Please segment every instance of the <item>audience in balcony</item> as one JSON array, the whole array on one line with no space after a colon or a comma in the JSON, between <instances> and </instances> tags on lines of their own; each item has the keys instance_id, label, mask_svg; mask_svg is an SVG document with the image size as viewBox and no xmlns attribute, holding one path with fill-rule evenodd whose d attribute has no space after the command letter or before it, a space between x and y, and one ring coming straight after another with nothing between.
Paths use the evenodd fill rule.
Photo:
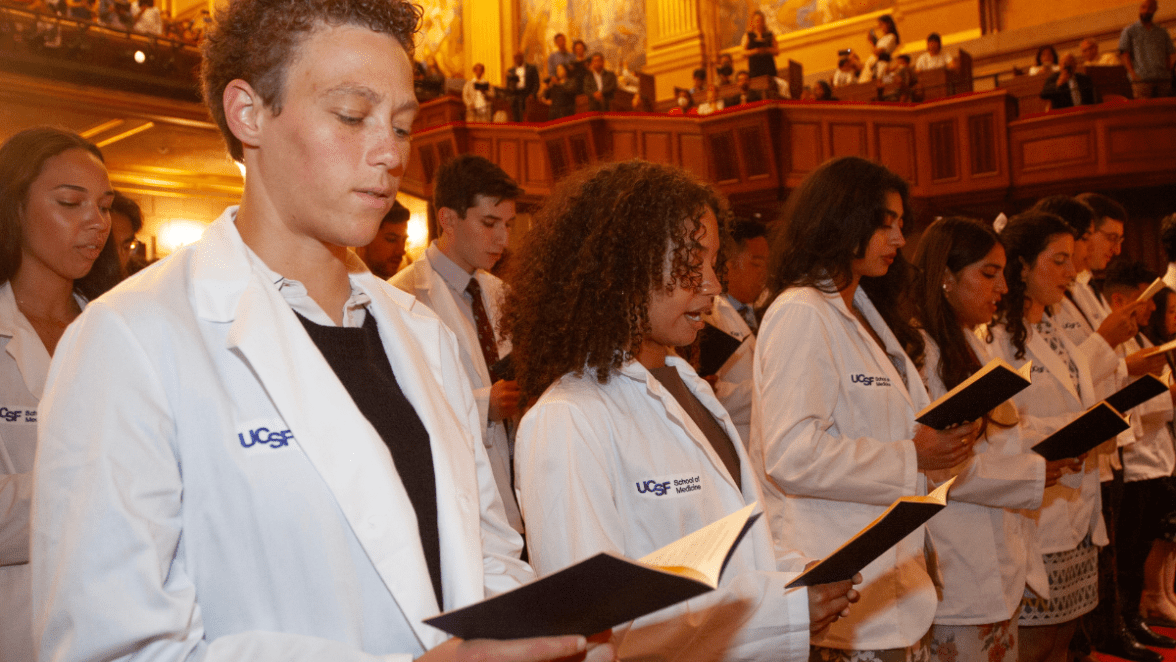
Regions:
<instances>
[{"instance_id":1,"label":"audience in balcony","mask_svg":"<svg viewBox=\"0 0 1176 662\"><path fill-rule=\"evenodd\" d=\"M779 52L775 35L767 28L765 15L761 10L754 10L751 15L751 23L750 30L743 36L742 47L747 57L749 74L753 77L768 75L775 77L777 73L775 57Z\"/></svg>"},{"instance_id":2,"label":"audience in balcony","mask_svg":"<svg viewBox=\"0 0 1176 662\"><path fill-rule=\"evenodd\" d=\"M1111 66L1120 65L1121 63L1116 53L1109 52L1100 54L1098 44L1094 39L1087 38L1082 41L1080 45L1080 52L1083 59L1078 64L1077 71L1085 73L1086 66Z\"/></svg>"},{"instance_id":3,"label":"audience in balcony","mask_svg":"<svg viewBox=\"0 0 1176 662\"><path fill-rule=\"evenodd\" d=\"M839 100L832 94L832 87L828 81L817 80L808 91L810 100L819 101L835 101Z\"/></svg>"},{"instance_id":4,"label":"audience in balcony","mask_svg":"<svg viewBox=\"0 0 1176 662\"><path fill-rule=\"evenodd\" d=\"M727 85L731 84L734 74L733 59L730 53L722 53L717 60L716 73L716 85Z\"/></svg>"},{"instance_id":5,"label":"audience in balcony","mask_svg":"<svg viewBox=\"0 0 1176 662\"><path fill-rule=\"evenodd\" d=\"M1052 45L1044 45L1039 48L1035 57L1035 64L1029 69L1028 74L1033 75L1053 73L1059 70L1057 53Z\"/></svg>"},{"instance_id":6,"label":"audience in balcony","mask_svg":"<svg viewBox=\"0 0 1176 662\"><path fill-rule=\"evenodd\" d=\"M602 53L596 52L591 56L589 70L583 79L583 93L588 96L589 109L595 111L605 111L609 110L617 88L617 78L615 73L606 69L604 65L604 57Z\"/></svg>"},{"instance_id":7,"label":"audience in balcony","mask_svg":"<svg viewBox=\"0 0 1176 662\"><path fill-rule=\"evenodd\" d=\"M574 63L576 59L574 55L567 50L567 40L563 32L555 35L553 40L556 50L548 55L547 64L547 77L554 77L556 74L556 67L562 64L569 68Z\"/></svg>"},{"instance_id":8,"label":"audience in balcony","mask_svg":"<svg viewBox=\"0 0 1176 662\"><path fill-rule=\"evenodd\" d=\"M1060 71L1048 75L1039 97L1048 101L1051 109L1067 108L1080 105L1092 105L1099 102L1098 93L1091 79L1084 73L1077 71L1077 62L1074 54L1068 53L1062 58Z\"/></svg>"},{"instance_id":9,"label":"audience in balcony","mask_svg":"<svg viewBox=\"0 0 1176 662\"><path fill-rule=\"evenodd\" d=\"M513 67L507 71L506 80L506 87L510 96L513 120L519 123L525 119L527 98L535 96L539 89L539 75L537 66L525 62L525 58L523 52L516 52L513 57Z\"/></svg>"},{"instance_id":10,"label":"audience in balcony","mask_svg":"<svg viewBox=\"0 0 1176 662\"><path fill-rule=\"evenodd\" d=\"M736 82L740 88L738 93L723 100L726 107L731 107L743 104L762 100L762 96L758 91L750 89L750 77L749 72L745 70L741 70L736 75Z\"/></svg>"},{"instance_id":11,"label":"audience in balcony","mask_svg":"<svg viewBox=\"0 0 1176 662\"><path fill-rule=\"evenodd\" d=\"M893 62L886 73L879 80L880 86L883 90L882 101L898 101L907 102L919 100L916 93L917 79L911 66L909 55L902 54L895 57Z\"/></svg>"},{"instance_id":12,"label":"audience in balcony","mask_svg":"<svg viewBox=\"0 0 1176 662\"><path fill-rule=\"evenodd\" d=\"M617 74L618 80L618 88L636 95L640 93L640 79L637 73L629 69L627 62L621 61L620 70Z\"/></svg>"},{"instance_id":13,"label":"audience in balcony","mask_svg":"<svg viewBox=\"0 0 1176 662\"><path fill-rule=\"evenodd\" d=\"M575 114L575 98L580 91L575 82L569 75L569 65L558 64L554 77L549 80L541 95L551 103L548 114L548 120L557 119Z\"/></svg>"},{"instance_id":14,"label":"audience in balcony","mask_svg":"<svg viewBox=\"0 0 1176 662\"><path fill-rule=\"evenodd\" d=\"M898 47L900 39L894 19L888 14L879 17L876 27L869 31L868 36L873 48L871 56L865 61L858 82L869 82L882 76L887 71L892 54Z\"/></svg>"},{"instance_id":15,"label":"audience in balcony","mask_svg":"<svg viewBox=\"0 0 1176 662\"><path fill-rule=\"evenodd\" d=\"M684 88L676 88L675 104L669 111L670 114L679 115L686 114L697 115L698 113L693 101L693 97L690 91Z\"/></svg>"},{"instance_id":16,"label":"audience in balcony","mask_svg":"<svg viewBox=\"0 0 1176 662\"><path fill-rule=\"evenodd\" d=\"M955 68L955 62L952 56L942 50L942 42L941 37L938 33L934 32L927 37L927 51L919 56L914 65L915 71L920 72L948 68Z\"/></svg>"},{"instance_id":17,"label":"audience in balcony","mask_svg":"<svg viewBox=\"0 0 1176 662\"><path fill-rule=\"evenodd\" d=\"M697 111L698 115L703 116L711 114L720 110L724 109L725 105L723 100L718 97L718 91L715 85L711 84L706 86L705 101L697 106Z\"/></svg>"},{"instance_id":18,"label":"audience in balcony","mask_svg":"<svg viewBox=\"0 0 1176 662\"><path fill-rule=\"evenodd\" d=\"M568 72L570 77L575 80L578 86L582 87L589 68L589 61L587 57L587 50L585 42L578 39L573 41L572 50L574 59Z\"/></svg>"},{"instance_id":19,"label":"audience in balcony","mask_svg":"<svg viewBox=\"0 0 1176 662\"><path fill-rule=\"evenodd\" d=\"M154 6L154 0L139 0L132 6L133 20L133 31L146 34L162 36L164 31L162 17L158 8Z\"/></svg>"},{"instance_id":20,"label":"audience in balcony","mask_svg":"<svg viewBox=\"0 0 1176 662\"><path fill-rule=\"evenodd\" d=\"M847 48L839 53L840 57L838 64L838 68L833 77L832 81L832 85L836 87L853 84L857 82L861 74L862 64L858 55Z\"/></svg>"},{"instance_id":21,"label":"audience in balcony","mask_svg":"<svg viewBox=\"0 0 1176 662\"><path fill-rule=\"evenodd\" d=\"M462 92L462 98L466 108L466 122L490 122L492 117L492 107L490 99L494 96L494 91L484 76L485 68L483 64L477 63L472 68L473 78L465 82Z\"/></svg>"},{"instance_id":22,"label":"audience in balcony","mask_svg":"<svg viewBox=\"0 0 1176 662\"><path fill-rule=\"evenodd\" d=\"M445 75L440 69L435 56L430 56L424 65L418 65L414 72L414 88L417 98L422 101L432 99L442 95L445 87Z\"/></svg>"},{"instance_id":23,"label":"audience in balcony","mask_svg":"<svg viewBox=\"0 0 1176 662\"><path fill-rule=\"evenodd\" d=\"M1165 28L1153 24L1153 20L1158 7L1156 0L1143 0L1139 9L1139 21L1122 30L1118 47L1122 63L1126 68L1133 85L1135 98L1165 97L1173 95L1172 75L1176 58L1176 46Z\"/></svg>"},{"instance_id":24,"label":"audience in balcony","mask_svg":"<svg viewBox=\"0 0 1176 662\"><path fill-rule=\"evenodd\" d=\"M693 71L692 78L693 82L692 86L689 90L690 94L703 94L706 88L706 81L707 73L704 68L698 68Z\"/></svg>"}]
</instances>

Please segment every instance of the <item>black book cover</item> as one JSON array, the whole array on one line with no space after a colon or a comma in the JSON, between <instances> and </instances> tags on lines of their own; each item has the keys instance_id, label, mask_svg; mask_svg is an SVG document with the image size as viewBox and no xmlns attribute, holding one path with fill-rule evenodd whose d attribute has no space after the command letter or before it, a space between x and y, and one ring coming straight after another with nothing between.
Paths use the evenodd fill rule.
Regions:
<instances>
[{"instance_id":1,"label":"black book cover","mask_svg":"<svg viewBox=\"0 0 1176 662\"><path fill-rule=\"evenodd\" d=\"M1041 455L1048 461L1077 457L1091 450L1130 427L1129 422L1104 400L1097 404L1076 419L1032 447L1033 451Z\"/></svg>"},{"instance_id":2,"label":"black book cover","mask_svg":"<svg viewBox=\"0 0 1176 662\"><path fill-rule=\"evenodd\" d=\"M917 422L937 430L943 430L955 425L979 419L993 409L1030 385L1030 362L1017 371L1000 358L991 361L967 380L963 382L920 412L916 417Z\"/></svg>"},{"instance_id":3,"label":"black book cover","mask_svg":"<svg viewBox=\"0 0 1176 662\"><path fill-rule=\"evenodd\" d=\"M1146 374L1105 399L1117 412L1123 413L1159 395L1168 391L1168 387L1163 381L1151 374Z\"/></svg>"},{"instance_id":4,"label":"black book cover","mask_svg":"<svg viewBox=\"0 0 1176 662\"><path fill-rule=\"evenodd\" d=\"M708 322L699 333L698 341L699 347L699 377L707 377L716 373L724 364L739 348L743 342Z\"/></svg>"}]
</instances>

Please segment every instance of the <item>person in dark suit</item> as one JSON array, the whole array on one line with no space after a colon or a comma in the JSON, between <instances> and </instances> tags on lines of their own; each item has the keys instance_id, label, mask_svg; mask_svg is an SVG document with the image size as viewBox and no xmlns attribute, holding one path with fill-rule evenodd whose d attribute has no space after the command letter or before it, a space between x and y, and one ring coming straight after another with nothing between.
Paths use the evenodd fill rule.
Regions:
<instances>
[{"instance_id":1,"label":"person in dark suit","mask_svg":"<svg viewBox=\"0 0 1176 662\"><path fill-rule=\"evenodd\" d=\"M575 85L575 81L569 77L568 66L560 63L556 68L556 75L548 81L548 86L542 95L550 101L548 120L557 119L575 114L575 98L579 91Z\"/></svg>"},{"instance_id":2,"label":"person in dark suit","mask_svg":"<svg viewBox=\"0 0 1176 662\"><path fill-rule=\"evenodd\" d=\"M589 108L593 111L608 111L617 87L617 78L614 72L609 71L604 68L604 55L598 52L591 55L589 70L583 80L583 93L589 97Z\"/></svg>"},{"instance_id":3,"label":"person in dark suit","mask_svg":"<svg viewBox=\"0 0 1176 662\"><path fill-rule=\"evenodd\" d=\"M745 69L736 73L736 81L740 89L739 93L724 99L724 106L727 108L743 104L762 100L762 96L758 91L750 89L750 75Z\"/></svg>"},{"instance_id":4,"label":"person in dark suit","mask_svg":"<svg viewBox=\"0 0 1176 662\"><path fill-rule=\"evenodd\" d=\"M540 85L538 68L534 65L526 63L522 52L515 52L514 57L514 66L506 72L506 87L510 96L513 120L517 122L524 121L526 113L526 99L537 94Z\"/></svg>"},{"instance_id":5,"label":"person in dark suit","mask_svg":"<svg viewBox=\"0 0 1176 662\"><path fill-rule=\"evenodd\" d=\"M1099 102L1098 94L1092 81L1087 75L1076 71L1077 65L1076 60L1072 54L1067 54L1062 58L1061 69L1057 72L1049 75L1044 84L1040 97L1050 102L1051 109L1068 108L1077 105L1091 105Z\"/></svg>"}]
</instances>

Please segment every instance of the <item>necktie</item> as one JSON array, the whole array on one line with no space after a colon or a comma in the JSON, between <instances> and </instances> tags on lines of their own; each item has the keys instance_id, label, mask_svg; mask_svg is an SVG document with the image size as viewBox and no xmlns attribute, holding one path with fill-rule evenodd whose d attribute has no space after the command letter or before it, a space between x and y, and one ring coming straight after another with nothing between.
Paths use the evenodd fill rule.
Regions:
<instances>
[{"instance_id":1,"label":"necktie","mask_svg":"<svg viewBox=\"0 0 1176 662\"><path fill-rule=\"evenodd\" d=\"M757 325L755 315L752 307L744 303L739 310L740 313L748 325L749 329L754 333L757 329Z\"/></svg>"},{"instance_id":2,"label":"necktie","mask_svg":"<svg viewBox=\"0 0 1176 662\"><path fill-rule=\"evenodd\" d=\"M495 337L482 297L481 288L476 277L470 279L466 292L472 296L472 308L475 325L482 354L488 369L496 363L499 359Z\"/></svg>"}]
</instances>

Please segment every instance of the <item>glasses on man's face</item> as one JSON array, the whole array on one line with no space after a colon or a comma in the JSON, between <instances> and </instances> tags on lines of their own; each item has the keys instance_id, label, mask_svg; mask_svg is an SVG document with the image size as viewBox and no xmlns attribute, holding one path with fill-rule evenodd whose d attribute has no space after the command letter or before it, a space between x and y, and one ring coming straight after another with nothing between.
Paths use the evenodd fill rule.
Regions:
<instances>
[{"instance_id":1,"label":"glasses on man's face","mask_svg":"<svg viewBox=\"0 0 1176 662\"><path fill-rule=\"evenodd\" d=\"M1124 240L1124 236L1120 234L1108 232L1101 230L1096 231L1102 235L1113 245L1117 246L1121 246Z\"/></svg>"}]
</instances>

